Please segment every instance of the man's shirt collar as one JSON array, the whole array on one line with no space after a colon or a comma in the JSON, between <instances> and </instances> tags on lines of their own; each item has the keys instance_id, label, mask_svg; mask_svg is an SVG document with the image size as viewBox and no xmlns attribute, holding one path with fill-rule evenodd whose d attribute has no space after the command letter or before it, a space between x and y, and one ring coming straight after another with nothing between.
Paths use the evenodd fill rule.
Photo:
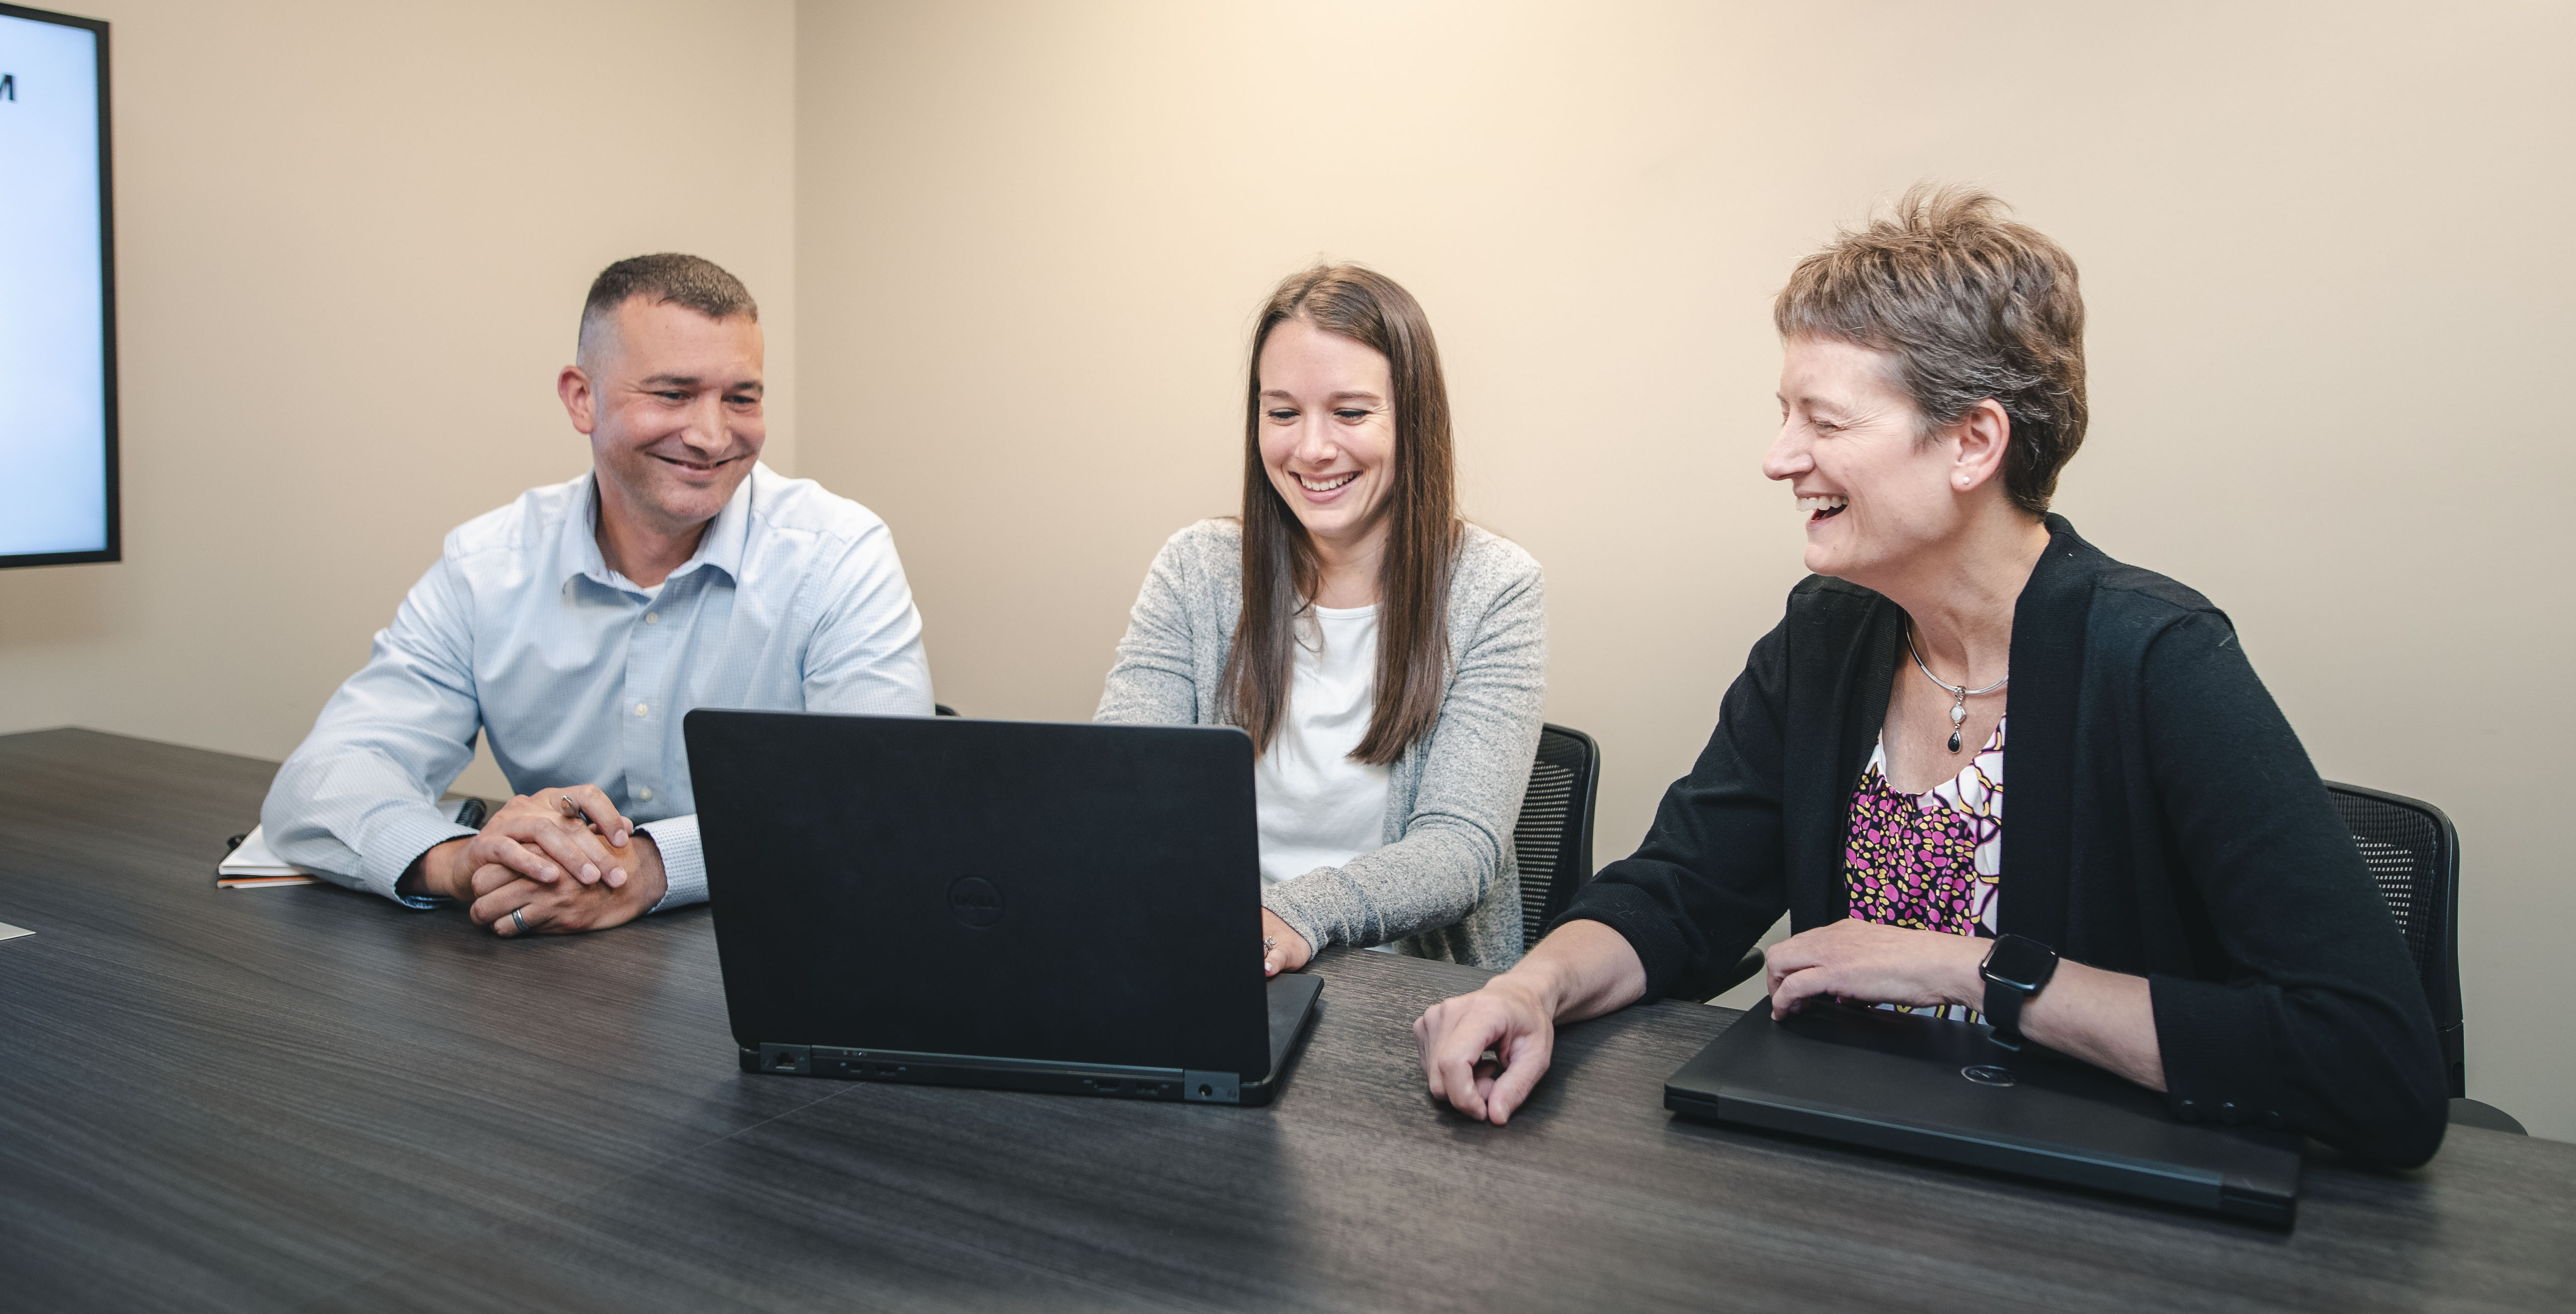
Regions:
<instances>
[{"instance_id":1,"label":"man's shirt collar","mask_svg":"<svg viewBox=\"0 0 2576 1314\"><path fill-rule=\"evenodd\" d=\"M738 585L750 524L754 486L766 472L757 462L707 528L694 555L668 577L675 580L704 566L719 570ZM579 512L565 516L559 548L565 582L584 576L608 588L640 593L650 591L612 571L606 564L597 540L597 520L600 510L596 470L584 474L577 497Z\"/></svg>"}]
</instances>

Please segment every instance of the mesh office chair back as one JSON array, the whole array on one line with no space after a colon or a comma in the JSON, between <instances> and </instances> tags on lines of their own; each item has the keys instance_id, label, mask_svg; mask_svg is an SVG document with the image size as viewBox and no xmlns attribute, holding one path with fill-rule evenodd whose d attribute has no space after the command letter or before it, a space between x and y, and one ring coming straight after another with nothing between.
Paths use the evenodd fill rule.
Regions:
<instances>
[{"instance_id":1,"label":"mesh office chair back","mask_svg":"<svg viewBox=\"0 0 2576 1314\"><path fill-rule=\"evenodd\" d=\"M2402 932L2417 969L2441 1039L2451 1097L2464 1097L2464 1019L2459 983L2457 920L2459 849L2456 829L2441 809L2417 800L2356 786L2327 782L2329 793Z\"/></svg>"},{"instance_id":2,"label":"mesh office chair back","mask_svg":"<svg viewBox=\"0 0 2576 1314\"><path fill-rule=\"evenodd\" d=\"M1593 820L1597 795L1599 756L1596 741L1583 732L1547 723L1543 728L1525 798L1514 827L1513 842L1518 865L1524 925L1524 949L1536 943L1547 924L1567 906L1576 890L1592 875Z\"/></svg>"}]
</instances>

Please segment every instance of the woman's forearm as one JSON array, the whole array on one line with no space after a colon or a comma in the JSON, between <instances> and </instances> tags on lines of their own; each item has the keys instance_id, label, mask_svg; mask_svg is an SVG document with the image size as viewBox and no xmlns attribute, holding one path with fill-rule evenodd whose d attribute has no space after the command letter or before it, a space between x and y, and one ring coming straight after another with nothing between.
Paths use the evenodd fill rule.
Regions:
<instances>
[{"instance_id":1,"label":"woman's forearm","mask_svg":"<svg viewBox=\"0 0 2576 1314\"><path fill-rule=\"evenodd\" d=\"M1646 989L1644 964L1626 938L1604 923L1580 919L1562 925L1533 948L1505 977L1522 977L1537 993L1555 1022L1571 1022L1602 1015L1637 1001Z\"/></svg>"},{"instance_id":2,"label":"woman's forearm","mask_svg":"<svg viewBox=\"0 0 2576 1314\"><path fill-rule=\"evenodd\" d=\"M1418 811L1405 837L1334 867L1320 868L1264 890L1264 903L1320 949L1335 944L1373 946L1456 925L1470 917L1487 898L1508 851L1484 828L1464 824L1448 813ZM1513 939L1518 940L1518 907L1513 906Z\"/></svg>"},{"instance_id":3,"label":"woman's forearm","mask_svg":"<svg viewBox=\"0 0 2576 1314\"><path fill-rule=\"evenodd\" d=\"M2166 1086L2148 979L2064 960L2044 990L2026 1004L2021 1016L2021 1032L2035 1042L2113 1072L2150 1089L2163 1093Z\"/></svg>"}]
</instances>

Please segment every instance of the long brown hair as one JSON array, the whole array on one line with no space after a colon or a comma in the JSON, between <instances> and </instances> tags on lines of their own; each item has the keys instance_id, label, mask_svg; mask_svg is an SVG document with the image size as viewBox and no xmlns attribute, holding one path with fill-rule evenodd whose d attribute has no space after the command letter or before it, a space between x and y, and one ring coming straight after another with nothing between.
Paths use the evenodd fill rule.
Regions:
<instances>
[{"instance_id":1,"label":"long brown hair","mask_svg":"<svg viewBox=\"0 0 2576 1314\"><path fill-rule=\"evenodd\" d=\"M1462 528L1455 512L1451 419L1441 363L1428 319L1415 299L1392 279L1354 264L1319 265L1284 279L1265 304L1252 338L1248 374L1242 524L1243 604L1223 678L1228 713L1265 752L1287 717L1296 620L1320 586L1320 562L1305 528L1271 482L1261 452L1261 354L1274 327L1294 319L1371 347L1389 360L1394 426L1391 480L1381 514L1389 530L1380 565L1377 673L1372 720L1351 760L1372 765L1392 764L1436 722L1449 669L1446 603Z\"/></svg>"}]
</instances>

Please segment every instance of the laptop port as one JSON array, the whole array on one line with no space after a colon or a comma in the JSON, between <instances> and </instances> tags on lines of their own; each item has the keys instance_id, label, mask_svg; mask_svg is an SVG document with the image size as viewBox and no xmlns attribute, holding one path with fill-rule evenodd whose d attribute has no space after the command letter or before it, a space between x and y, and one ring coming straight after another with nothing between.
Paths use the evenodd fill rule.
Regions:
<instances>
[{"instance_id":1,"label":"laptop port","mask_svg":"<svg viewBox=\"0 0 2576 1314\"><path fill-rule=\"evenodd\" d=\"M1240 1085L1238 1074L1230 1072L1209 1072L1185 1071L1181 1089L1186 1100L1209 1101L1233 1103L1239 1099Z\"/></svg>"}]
</instances>

